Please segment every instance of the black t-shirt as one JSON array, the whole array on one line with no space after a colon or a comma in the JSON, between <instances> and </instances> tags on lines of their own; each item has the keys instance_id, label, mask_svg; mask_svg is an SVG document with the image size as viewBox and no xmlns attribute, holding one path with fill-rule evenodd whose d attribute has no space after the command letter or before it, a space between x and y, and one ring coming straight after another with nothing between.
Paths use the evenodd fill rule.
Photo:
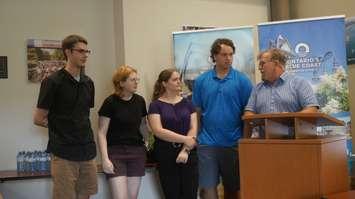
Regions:
<instances>
[{"instance_id":1,"label":"black t-shirt","mask_svg":"<svg viewBox=\"0 0 355 199\"><path fill-rule=\"evenodd\" d=\"M123 100L115 94L113 94L106 98L99 111L98 115L110 118L109 128L107 134L107 146L120 145L136 145L136 146L144 144L143 137L140 132L140 128L142 117L147 116L146 105L144 98L140 95L134 94L131 99L127 101Z\"/></svg>"},{"instance_id":2,"label":"black t-shirt","mask_svg":"<svg viewBox=\"0 0 355 199\"><path fill-rule=\"evenodd\" d=\"M47 150L57 156L68 160L79 161L92 160L96 155L96 147L89 118L90 110L94 105L94 83L89 77L83 74L80 75L80 81L75 80L65 69L61 69L42 81L37 106L39 108L44 109L49 111L48 116L48 120L49 140Z\"/></svg>"}]
</instances>

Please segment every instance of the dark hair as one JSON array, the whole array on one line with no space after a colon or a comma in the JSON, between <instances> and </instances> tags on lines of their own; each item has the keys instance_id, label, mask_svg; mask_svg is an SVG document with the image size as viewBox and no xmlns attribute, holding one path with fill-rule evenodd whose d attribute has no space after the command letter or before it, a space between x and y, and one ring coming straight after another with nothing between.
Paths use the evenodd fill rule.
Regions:
<instances>
[{"instance_id":1,"label":"dark hair","mask_svg":"<svg viewBox=\"0 0 355 199\"><path fill-rule=\"evenodd\" d=\"M72 49L75 45L75 44L80 42L86 44L86 45L88 44L87 40L83 37L79 35L73 35L75 34L71 35L70 35L63 39L62 44L62 50L66 60L67 60L67 56L65 52L66 49Z\"/></svg>"},{"instance_id":2,"label":"dark hair","mask_svg":"<svg viewBox=\"0 0 355 199\"><path fill-rule=\"evenodd\" d=\"M152 99L153 100L155 100L159 98L166 90L162 83L168 81L174 72L179 72L174 68L168 68L170 69L166 69L162 71L161 71L158 77L158 78L155 83L154 88Z\"/></svg>"},{"instance_id":3,"label":"dark hair","mask_svg":"<svg viewBox=\"0 0 355 199\"><path fill-rule=\"evenodd\" d=\"M216 39L213 43L211 47L210 54L210 56L213 62L215 62L214 55L215 55L219 53L221 49L221 45L223 44L224 45L230 46L233 50L233 54L235 51L235 47L233 41L227 38L220 38Z\"/></svg>"},{"instance_id":4,"label":"dark hair","mask_svg":"<svg viewBox=\"0 0 355 199\"><path fill-rule=\"evenodd\" d=\"M259 59L257 60L260 60L261 56L265 54L266 53L270 53L270 57L272 58L269 58L273 61L277 61L284 67L286 63L287 59L287 57L284 51L280 49L276 48L271 48L266 50L259 53L259 54L257 58Z\"/></svg>"}]
</instances>

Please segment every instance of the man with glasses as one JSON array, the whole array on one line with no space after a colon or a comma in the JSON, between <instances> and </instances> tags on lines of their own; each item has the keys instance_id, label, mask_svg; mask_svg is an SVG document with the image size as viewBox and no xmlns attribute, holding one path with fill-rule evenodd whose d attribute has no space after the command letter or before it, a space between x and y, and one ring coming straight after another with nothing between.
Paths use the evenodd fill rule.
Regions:
<instances>
[{"instance_id":1,"label":"man with glasses","mask_svg":"<svg viewBox=\"0 0 355 199\"><path fill-rule=\"evenodd\" d=\"M97 187L96 164L95 158L96 154L96 147L89 118L90 114L90 110L94 105L94 83L84 72L85 64L90 52L87 48L88 41L80 35L68 35L62 42L62 47L64 55L66 59L66 64L64 68L54 73L42 81L36 109L34 115L34 124L48 128L49 134L49 139L47 151L51 153L51 172L53 183L53 199L87 199L92 195L97 193Z\"/></svg>"},{"instance_id":2,"label":"man with glasses","mask_svg":"<svg viewBox=\"0 0 355 199\"><path fill-rule=\"evenodd\" d=\"M284 52L279 49L274 48L261 52L258 56L259 64L258 68L261 74L262 82L258 83L252 92L247 105L245 108L245 115L279 112L305 112L303 113L317 112L319 105L312 88L308 81L304 79L291 74L285 71L285 66L287 58Z\"/></svg>"}]
</instances>

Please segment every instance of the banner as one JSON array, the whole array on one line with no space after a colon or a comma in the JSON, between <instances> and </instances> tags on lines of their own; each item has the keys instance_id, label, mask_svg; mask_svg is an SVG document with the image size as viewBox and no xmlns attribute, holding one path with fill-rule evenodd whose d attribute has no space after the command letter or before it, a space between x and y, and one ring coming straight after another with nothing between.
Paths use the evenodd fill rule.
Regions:
<instances>
[{"instance_id":1,"label":"banner","mask_svg":"<svg viewBox=\"0 0 355 199\"><path fill-rule=\"evenodd\" d=\"M347 60L348 64L355 64L355 17L349 17L351 18L346 18L346 24L345 22L346 32L346 42Z\"/></svg>"},{"instance_id":2,"label":"banner","mask_svg":"<svg viewBox=\"0 0 355 199\"><path fill-rule=\"evenodd\" d=\"M181 73L183 81L185 84L183 91L184 95L190 95L193 88L193 83L195 78L204 72L212 68L214 64L210 58L210 49L213 42L218 38L228 38L232 40L236 48L234 56L233 67L247 74L252 82L254 81L255 68L254 61L254 52L252 27L239 27L237 28L219 28L204 30L186 31L173 33L173 41L174 63L177 68Z\"/></svg>"},{"instance_id":3,"label":"banner","mask_svg":"<svg viewBox=\"0 0 355 199\"><path fill-rule=\"evenodd\" d=\"M346 61L345 34L345 23L344 16L334 16L334 17L307 19L303 20L294 20L260 24L258 25L259 47L260 51L270 48L279 48L286 52L289 59L286 64L287 71L303 77L310 82L316 94L320 107L321 112L329 114L343 121L350 126L348 78L348 69Z\"/></svg>"}]
</instances>

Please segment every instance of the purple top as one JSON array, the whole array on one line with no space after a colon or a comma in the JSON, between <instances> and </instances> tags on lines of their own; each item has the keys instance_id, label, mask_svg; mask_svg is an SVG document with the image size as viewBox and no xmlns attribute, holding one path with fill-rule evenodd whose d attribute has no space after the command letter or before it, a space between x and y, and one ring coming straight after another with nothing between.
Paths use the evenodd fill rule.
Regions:
<instances>
[{"instance_id":1,"label":"purple top","mask_svg":"<svg viewBox=\"0 0 355 199\"><path fill-rule=\"evenodd\" d=\"M190 128L190 122L191 114L195 112L197 112L196 111L191 101L188 100L184 98L181 101L175 104L172 104L158 100L154 100L150 105L149 107L148 114L159 114L161 119L161 123L163 128L170 130L183 135L186 135ZM161 140L160 139L158 138L160 142Z\"/></svg>"}]
</instances>

